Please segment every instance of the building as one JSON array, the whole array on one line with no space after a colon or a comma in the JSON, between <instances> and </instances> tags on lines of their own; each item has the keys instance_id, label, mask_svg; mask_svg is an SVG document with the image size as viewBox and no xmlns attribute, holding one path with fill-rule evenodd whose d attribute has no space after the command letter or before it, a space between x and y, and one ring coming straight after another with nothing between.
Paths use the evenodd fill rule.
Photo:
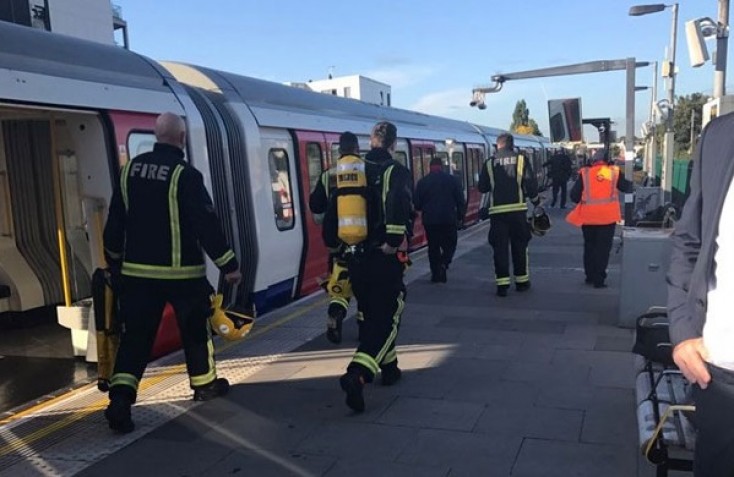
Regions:
<instances>
[{"instance_id":1,"label":"building","mask_svg":"<svg viewBox=\"0 0 734 477\"><path fill-rule=\"evenodd\" d=\"M288 85L326 94L355 99L370 103L386 106L391 106L391 86L360 75L354 75L341 77L331 78L323 80L310 81L306 83L287 83Z\"/></svg>"},{"instance_id":2,"label":"building","mask_svg":"<svg viewBox=\"0 0 734 477\"><path fill-rule=\"evenodd\" d=\"M111 5L110 0L1 0L0 5L0 20L15 23L101 43L112 44L119 44L125 48L129 48L127 29L127 24L122 18L122 13L120 7ZM117 35L121 36L119 40L115 40Z\"/></svg>"}]
</instances>

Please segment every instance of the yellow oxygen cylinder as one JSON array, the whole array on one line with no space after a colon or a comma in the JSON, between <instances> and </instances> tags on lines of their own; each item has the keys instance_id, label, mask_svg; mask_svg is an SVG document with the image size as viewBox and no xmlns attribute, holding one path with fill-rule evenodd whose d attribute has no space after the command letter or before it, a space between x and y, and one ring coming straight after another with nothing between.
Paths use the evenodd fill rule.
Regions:
<instances>
[{"instance_id":1,"label":"yellow oxygen cylinder","mask_svg":"<svg viewBox=\"0 0 734 477\"><path fill-rule=\"evenodd\" d=\"M354 155L345 155L337 161L337 195L338 238L348 245L355 245L366 240L368 231L367 224L367 204L365 194L367 183L364 160Z\"/></svg>"}]
</instances>

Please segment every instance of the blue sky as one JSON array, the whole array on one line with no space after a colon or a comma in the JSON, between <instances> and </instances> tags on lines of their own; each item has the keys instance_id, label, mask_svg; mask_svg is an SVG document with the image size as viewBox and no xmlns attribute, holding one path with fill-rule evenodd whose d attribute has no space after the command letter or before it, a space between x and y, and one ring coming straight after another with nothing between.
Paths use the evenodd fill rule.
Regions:
<instances>
[{"instance_id":1,"label":"blue sky","mask_svg":"<svg viewBox=\"0 0 734 477\"><path fill-rule=\"evenodd\" d=\"M625 96L625 76L624 71L507 82L501 92L489 95L485 112L468 106L473 86L489 83L491 75L589 61L635 57L640 61L662 60L671 35L671 9L641 17L629 17L629 6L648 2L629 0L402 0L372 0L368 2L347 0L277 1L250 0L184 1L114 0L122 9L129 28L131 49L155 59L182 61L278 82L324 79L332 67L335 76L360 74L391 84L394 106L507 129L517 100L525 99L542 132L548 136L547 99L581 97L583 117L612 117L620 136L624 134ZM717 0L681 0L679 10L676 95L700 92L710 95L713 87L713 66L709 63L697 69L690 68L683 24L686 20L706 16L717 18ZM649 114L650 91L637 92L636 130ZM637 69L637 85L652 85L652 68ZM658 98L666 97L664 82L659 79ZM586 127L587 140L596 140L596 132ZM734 78L727 77L727 83L734 85Z\"/></svg>"}]
</instances>

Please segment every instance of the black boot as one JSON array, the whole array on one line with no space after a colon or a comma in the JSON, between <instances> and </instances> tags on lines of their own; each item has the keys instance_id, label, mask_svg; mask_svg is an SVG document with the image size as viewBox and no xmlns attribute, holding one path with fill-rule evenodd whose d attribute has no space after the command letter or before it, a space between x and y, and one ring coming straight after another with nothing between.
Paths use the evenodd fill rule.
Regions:
<instances>
[{"instance_id":1,"label":"black boot","mask_svg":"<svg viewBox=\"0 0 734 477\"><path fill-rule=\"evenodd\" d=\"M342 389L346 394L346 403L349 408L356 412L360 413L365 410L365 403L363 393L364 384L359 374L355 372L348 372L340 377L340 385Z\"/></svg>"},{"instance_id":2,"label":"black boot","mask_svg":"<svg viewBox=\"0 0 734 477\"><path fill-rule=\"evenodd\" d=\"M523 292L529 290L531 286L529 280L528 282L516 283L516 291L521 292Z\"/></svg>"},{"instance_id":3,"label":"black boot","mask_svg":"<svg viewBox=\"0 0 734 477\"><path fill-rule=\"evenodd\" d=\"M206 401L225 395L229 390L230 385L226 378L218 378L208 384L194 388L194 394L193 401Z\"/></svg>"},{"instance_id":4,"label":"black boot","mask_svg":"<svg viewBox=\"0 0 734 477\"><path fill-rule=\"evenodd\" d=\"M112 396L109 404L104 413L105 418L107 419L110 429L120 433L129 433L133 431L135 426L131 418L131 408L133 400L128 397L129 396L117 394Z\"/></svg>"},{"instance_id":5,"label":"black boot","mask_svg":"<svg viewBox=\"0 0 734 477\"><path fill-rule=\"evenodd\" d=\"M342 339L342 323L346 315L346 309L342 306L336 303L331 303L328 308L327 329L326 337L331 342L337 344L341 343Z\"/></svg>"},{"instance_id":6,"label":"black boot","mask_svg":"<svg viewBox=\"0 0 734 477\"><path fill-rule=\"evenodd\" d=\"M508 285L499 285L496 292L497 296L501 297L505 297L508 295L508 291L509 287Z\"/></svg>"},{"instance_id":7,"label":"black boot","mask_svg":"<svg viewBox=\"0 0 734 477\"><path fill-rule=\"evenodd\" d=\"M384 386L391 386L398 382L401 379L402 373L401 369L395 364L391 364L381 368L381 384Z\"/></svg>"}]
</instances>

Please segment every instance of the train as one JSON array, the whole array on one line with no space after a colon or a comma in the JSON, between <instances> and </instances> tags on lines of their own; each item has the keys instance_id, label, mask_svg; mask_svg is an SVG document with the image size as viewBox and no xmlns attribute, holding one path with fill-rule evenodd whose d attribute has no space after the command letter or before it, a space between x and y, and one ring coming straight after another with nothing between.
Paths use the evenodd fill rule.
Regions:
<instances>
[{"instance_id":1,"label":"train","mask_svg":"<svg viewBox=\"0 0 734 477\"><path fill-rule=\"evenodd\" d=\"M371 127L379 120L393 121L399 132L394 158L409 168L415 182L428 173L431 158L439 156L461 183L468 205L464 222L469 227L477 222L482 196L477 189L478 176L485 159L495 151L496 137L505 130L316 92L195 65L176 62L159 62L124 49L6 23L0 22L0 193L0 301L0 312L19 312L40 307L75 304L89 297L92 270L104 266L101 239L107 207L122 164L154 146L153 125L158 114L169 111L183 116L187 124L186 160L202 172L226 235L242 265L243 280L231 301L251 303L262 313L319 290L318 278L326 274L327 252L321 240L320 227L307 209L309 194L322 171L336 163L339 133L349 130L358 135L361 149L367 152ZM544 184L549 141L541 137L515 135L515 146L531 159L540 184ZM414 249L424 246L427 241L418 217L410 247ZM217 268L208 262L207 276L212 284L220 284Z\"/></svg>"}]
</instances>

